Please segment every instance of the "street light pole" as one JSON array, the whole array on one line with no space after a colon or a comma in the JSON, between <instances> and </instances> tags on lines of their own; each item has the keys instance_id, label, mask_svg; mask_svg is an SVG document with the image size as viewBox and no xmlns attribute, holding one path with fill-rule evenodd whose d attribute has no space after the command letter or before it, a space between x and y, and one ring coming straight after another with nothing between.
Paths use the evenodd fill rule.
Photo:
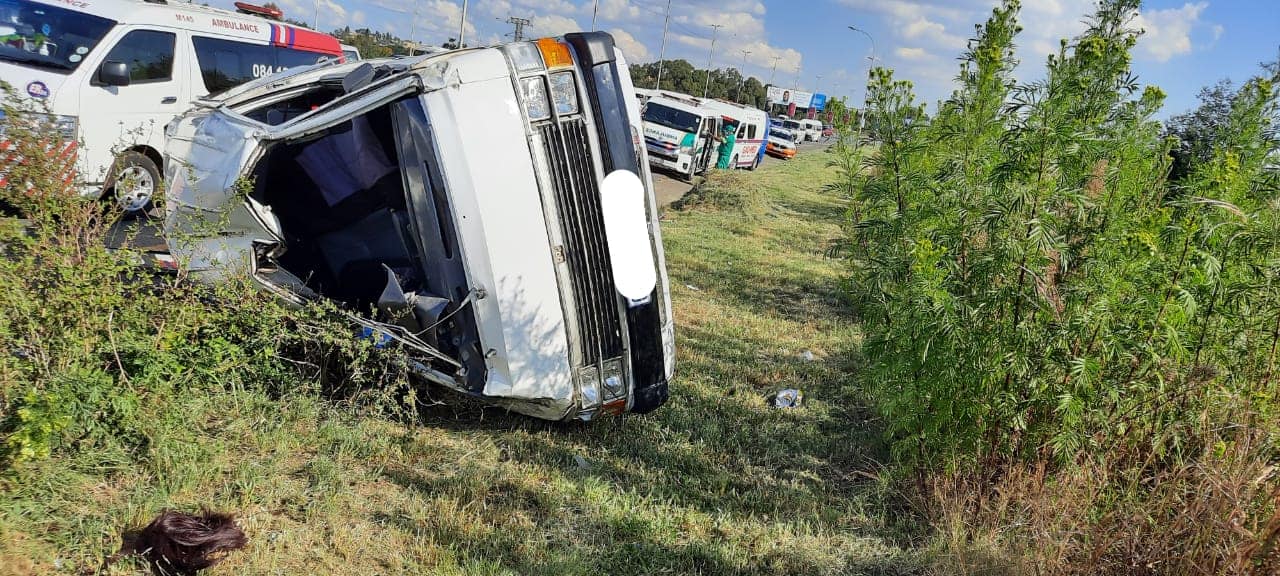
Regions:
<instances>
[{"instance_id":1,"label":"street light pole","mask_svg":"<svg viewBox=\"0 0 1280 576\"><path fill-rule=\"evenodd\" d=\"M743 64L740 70L740 84L736 101L741 102L742 90L745 84L745 67L747 60L747 56L753 52L742 49L743 59Z\"/></svg>"},{"instance_id":2,"label":"street light pole","mask_svg":"<svg viewBox=\"0 0 1280 576\"><path fill-rule=\"evenodd\" d=\"M668 0L664 21L664 25L660 51L660 55L658 63L658 69L657 78L655 86L655 90L660 90L660 86L663 68L663 61L665 53L665 48L670 12L671 0Z\"/></svg>"},{"instance_id":3,"label":"street light pole","mask_svg":"<svg viewBox=\"0 0 1280 576\"><path fill-rule=\"evenodd\" d=\"M858 127L855 145L860 142L865 121L865 115L868 95L864 84L864 99L862 108L858 112ZM858 32L866 36L870 42L871 46L871 54L868 67L874 66L877 59L876 54L875 41L872 35L865 31L857 27L851 25L847 27L853 31Z\"/></svg>"},{"instance_id":4,"label":"street light pole","mask_svg":"<svg viewBox=\"0 0 1280 576\"><path fill-rule=\"evenodd\" d=\"M598 13L599 0L593 0L593 11L592 26L591 30L596 32L596 24Z\"/></svg>"},{"instance_id":5,"label":"street light pole","mask_svg":"<svg viewBox=\"0 0 1280 576\"><path fill-rule=\"evenodd\" d=\"M706 74L706 82L704 88L704 99L708 97L712 63L714 54L714 48L716 41L716 35L719 28L724 26L717 24L710 25L713 29L713 33Z\"/></svg>"},{"instance_id":6,"label":"street light pole","mask_svg":"<svg viewBox=\"0 0 1280 576\"><path fill-rule=\"evenodd\" d=\"M463 0L460 25L460 29L458 37L458 48L460 49L464 46L464 42L466 19L468 4L467 0Z\"/></svg>"},{"instance_id":7,"label":"street light pole","mask_svg":"<svg viewBox=\"0 0 1280 576\"><path fill-rule=\"evenodd\" d=\"M417 43L415 39L416 35L417 13L416 5L411 15L411 22L410 35L408 40L409 44L409 50L408 55L411 57L415 55L415 50Z\"/></svg>"}]
</instances>

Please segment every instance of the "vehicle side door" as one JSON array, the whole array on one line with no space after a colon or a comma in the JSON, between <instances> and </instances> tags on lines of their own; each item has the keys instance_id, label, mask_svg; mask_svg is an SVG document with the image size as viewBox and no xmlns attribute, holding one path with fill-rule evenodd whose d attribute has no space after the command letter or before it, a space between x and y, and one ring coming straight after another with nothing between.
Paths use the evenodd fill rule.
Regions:
<instances>
[{"instance_id":1,"label":"vehicle side door","mask_svg":"<svg viewBox=\"0 0 1280 576\"><path fill-rule=\"evenodd\" d=\"M189 50L179 48L189 41L182 30L151 26L145 27L132 26L119 30L101 60L94 62L92 72L86 75L80 88L81 134L84 140L83 159L87 170L82 176L89 182L103 182L117 152L133 149L159 155L163 149L164 126L187 107L190 99L188 67ZM129 77L128 85L109 85L101 81L100 73L103 65L110 62L125 63Z\"/></svg>"},{"instance_id":2,"label":"vehicle side door","mask_svg":"<svg viewBox=\"0 0 1280 576\"><path fill-rule=\"evenodd\" d=\"M700 148L698 157L700 170L704 170L710 167L717 148L714 138L720 129L720 121L718 117L713 118L703 118L700 125L700 130L698 141Z\"/></svg>"}]
</instances>

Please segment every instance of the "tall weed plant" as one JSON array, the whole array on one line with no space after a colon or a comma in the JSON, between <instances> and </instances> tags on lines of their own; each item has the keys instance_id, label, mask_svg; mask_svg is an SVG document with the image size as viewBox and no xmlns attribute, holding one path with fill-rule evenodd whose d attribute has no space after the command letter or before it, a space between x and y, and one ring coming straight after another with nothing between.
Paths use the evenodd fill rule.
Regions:
<instances>
[{"instance_id":1,"label":"tall weed plant","mask_svg":"<svg viewBox=\"0 0 1280 576\"><path fill-rule=\"evenodd\" d=\"M1209 156L1177 187L1167 181L1170 148L1155 117L1165 97L1158 87L1140 87L1130 68L1138 0L1102 0L1082 33L1049 57L1043 80L1020 84L1013 79L1019 1L1007 0L997 7L962 56L957 90L928 117L907 83L883 68L870 72L863 141L843 152L875 142L879 152L844 169L841 184L850 193L848 293L866 328L866 374L889 428L895 456L919 483L932 514L960 537L944 548L946 558L964 558L986 527L1016 557L1027 554L1036 573L1242 572L1276 564L1275 474L1280 307L1280 190L1277 186L1277 78L1262 75L1247 82L1232 102L1230 119ZM1073 511L1065 515L1041 514L1038 505Z\"/></svg>"}]
</instances>

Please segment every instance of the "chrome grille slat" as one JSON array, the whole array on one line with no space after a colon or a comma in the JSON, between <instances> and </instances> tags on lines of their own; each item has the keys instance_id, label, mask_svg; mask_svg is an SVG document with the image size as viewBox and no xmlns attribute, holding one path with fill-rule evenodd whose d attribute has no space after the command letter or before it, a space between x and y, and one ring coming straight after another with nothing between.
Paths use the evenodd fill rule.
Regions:
<instances>
[{"instance_id":1,"label":"chrome grille slat","mask_svg":"<svg viewBox=\"0 0 1280 576\"><path fill-rule=\"evenodd\" d=\"M538 127L549 163L557 208L574 297L578 310L578 330L582 343L583 365L591 365L621 356L623 352L622 327L605 234L599 189L592 160L587 128L581 118L545 124Z\"/></svg>"}]
</instances>

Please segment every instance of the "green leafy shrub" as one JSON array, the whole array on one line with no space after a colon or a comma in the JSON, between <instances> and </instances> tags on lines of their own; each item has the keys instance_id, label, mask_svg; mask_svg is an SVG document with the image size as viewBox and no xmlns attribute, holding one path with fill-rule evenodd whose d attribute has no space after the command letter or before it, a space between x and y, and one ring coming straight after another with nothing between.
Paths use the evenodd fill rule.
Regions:
<instances>
[{"instance_id":1,"label":"green leafy shrub","mask_svg":"<svg viewBox=\"0 0 1280 576\"><path fill-rule=\"evenodd\" d=\"M1106 571L1149 553L1175 571L1213 565L1224 571L1237 551L1265 538L1261 527L1274 509L1269 494L1280 485L1269 473L1238 493L1245 503L1239 508L1201 501L1204 523L1171 544L1181 546L1216 538L1228 545L1196 548L1204 555L1183 558L1132 528L1123 553L1080 526L1102 527L1099 516L1114 515L1142 523L1163 517L1172 494L1205 489L1224 479L1202 471L1217 445L1251 471L1276 456L1276 357L1280 331L1280 197L1268 155L1276 151L1276 86L1272 79L1257 77L1242 86L1208 161L1195 163L1180 189L1167 184L1170 144L1154 117L1165 96L1157 87L1139 87L1130 70L1130 53L1140 33L1129 25L1139 5L1136 0L1101 1L1086 31L1048 59L1045 79L1020 86L1012 78L1019 2L1010 0L997 7L961 60L958 89L930 119L914 101L910 85L883 69L872 70L868 87L866 140L880 147L862 166L845 168L843 186L854 196L849 211L850 297L866 328L867 375L888 424L896 458L915 470L988 479L967 483L975 491L997 490L1010 469L1047 464L1045 483L1086 468L1098 473L1077 525L1057 524L1067 542L1091 541L1058 560Z\"/></svg>"},{"instance_id":2,"label":"green leafy shrub","mask_svg":"<svg viewBox=\"0 0 1280 576\"><path fill-rule=\"evenodd\" d=\"M211 287L195 284L182 275L155 274L137 266L138 254L130 249L107 249L107 234L113 223L96 200L80 197L75 188L62 185L61 164L44 160L45 149L58 138L37 121L25 121L35 112L9 106L6 111L7 136L30 161L10 166L0 200L23 219L5 218L0 230L0 469L22 474L23 465L63 454L92 453L157 465L158 473L196 424L187 420L188 403L202 396L248 392L273 396L322 395L369 410L402 414L415 408L416 392L403 356L359 339L333 304L322 302L296 310L285 306L247 280Z\"/></svg>"}]
</instances>

